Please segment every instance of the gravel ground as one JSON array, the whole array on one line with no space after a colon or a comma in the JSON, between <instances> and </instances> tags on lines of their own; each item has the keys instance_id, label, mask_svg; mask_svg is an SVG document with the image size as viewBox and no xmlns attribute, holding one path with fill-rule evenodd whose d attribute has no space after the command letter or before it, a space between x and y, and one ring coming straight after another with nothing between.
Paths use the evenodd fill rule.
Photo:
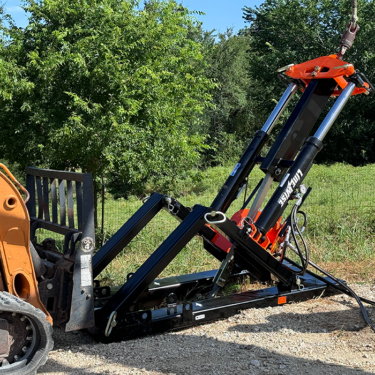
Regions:
<instances>
[{"instance_id":1,"label":"gravel ground","mask_svg":"<svg viewBox=\"0 0 375 375\"><path fill-rule=\"evenodd\" d=\"M231 318L178 332L162 334L125 342L109 344L96 343L85 333L70 334L55 330L55 349L51 353L47 364L41 368L38 373L46 375L85 374L97 375L102 374L185 374L189 375L214 374L226 375L243 374L375 374L375 333L364 324L358 307L352 299L342 294L328 298L270 308L246 310ZM357 286L353 287L359 295L375 300L375 286ZM370 316L375 323L375 309L367 306Z\"/></svg>"}]
</instances>

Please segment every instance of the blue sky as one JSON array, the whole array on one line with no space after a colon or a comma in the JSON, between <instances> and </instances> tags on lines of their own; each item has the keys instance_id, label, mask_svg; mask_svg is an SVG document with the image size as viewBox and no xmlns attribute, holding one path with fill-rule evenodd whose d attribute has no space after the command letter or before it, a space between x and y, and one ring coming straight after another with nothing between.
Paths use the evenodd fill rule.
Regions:
<instances>
[{"instance_id":1,"label":"blue sky","mask_svg":"<svg viewBox=\"0 0 375 375\"><path fill-rule=\"evenodd\" d=\"M183 0L183 4L192 10L200 10L207 14L204 16L198 17L203 23L205 29L210 30L215 29L219 31L225 31L227 27L233 27L236 32L246 24L242 18L242 8L245 6L252 6L261 4L262 0ZM19 27L25 27L27 24L27 17L25 13L20 7L21 2L18 0L0 0L0 3L5 3L5 7L7 11L13 18Z\"/></svg>"},{"instance_id":2,"label":"blue sky","mask_svg":"<svg viewBox=\"0 0 375 375\"><path fill-rule=\"evenodd\" d=\"M6 13L10 14L12 17L16 22L17 26L21 27L25 27L27 24L27 17L25 13L21 7L20 6L21 2L18 0L0 0L0 4L4 4L5 9Z\"/></svg>"},{"instance_id":3,"label":"blue sky","mask_svg":"<svg viewBox=\"0 0 375 375\"><path fill-rule=\"evenodd\" d=\"M229 27L234 27L234 30L237 31L245 26L242 16L243 16L242 8L245 6L252 6L259 5L264 1L258 0L183 0L183 4L192 10L198 10L203 11L206 15L198 18L202 21L205 29L210 30L215 29L219 31L225 31Z\"/></svg>"}]
</instances>

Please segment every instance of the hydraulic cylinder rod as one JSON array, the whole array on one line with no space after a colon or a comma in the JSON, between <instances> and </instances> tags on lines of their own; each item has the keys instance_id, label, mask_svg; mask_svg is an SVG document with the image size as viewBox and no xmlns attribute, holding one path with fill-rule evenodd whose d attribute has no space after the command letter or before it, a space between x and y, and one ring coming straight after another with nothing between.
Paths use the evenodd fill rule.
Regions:
<instances>
[{"instance_id":1,"label":"hydraulic cylinder rod","mask_svg":"<svg viewBox=\"0 0 375 375\"><path fill-rule=\"evenodd\" d=\"M349 99L355 88L356 87L354 83L350 82L345 88L336 101L328 114L318 129L314 136L322 142L333 124L339 115Z\"/></svg>"},{"instance_id":2,"label":"hydraulic cylinder rod","mask_svg":"<svg viewBox=\"0 0 375 375\"><path fill-rule=\"evenodd\" d=\"M242 187L246 178L254 167L255 165L255 159L260 153L264 145L268 139L268 136L282 113L298 88L298 84L291 83L283 95L279 102L261 130L256 133L252 141L236 166L230 175L211 205L214 210L226 212L230 205L236 198L239 191Z\"/></svg>"},{"instance_id":3,"label":"hydraulic cylinder rod","mask_svg":"<svg viewBox=\"0 0 375 375\"><path fill-rule=\"evenodd\" d=\"M298 89L298 85L294 83L291 83L286 90L275 108L261 130L268 134L270 134L281 115L297 90Z\"/></svg>"},{"instance_id":4,"label":"hydraulic cylinder rod","mask_svg":"<svg viewBox=\"0 0 375 375\"><path fill-rule=\"evenodd\" d=\"M255 224L258 230L264 235L273 227L288 205L288 202L292 196L295 190L299 188L313 164L313 160L323 147L322 141L345 105L350 97L355 87L355 83L349 83L338 98L313 137L308 138L301 151L298 155L292 166L281 182L259 217Z\"/></svg>"}]
</instances>

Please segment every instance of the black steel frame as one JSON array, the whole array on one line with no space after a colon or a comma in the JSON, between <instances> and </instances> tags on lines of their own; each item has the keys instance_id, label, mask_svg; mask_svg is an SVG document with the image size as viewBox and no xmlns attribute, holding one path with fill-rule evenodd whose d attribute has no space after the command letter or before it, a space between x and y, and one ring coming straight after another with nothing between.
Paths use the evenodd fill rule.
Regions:
<instances>
[{"instance_id":1,"label":"black steel frame","mask_svg":"<svg viewBox=\"0 0 375 375\"><path fill-rule=\"evenodd\" d=\"M76 244L80 239L82 233L85 227L90 224L89 218L92 213L93 206L92 185L92 174L88 174L41 169L33 167L28 167L26 173L26 188L30 194L30 198L27 203L27 207L29 212L31 225L31 241L35 238L37 229L45 229L65 236L63 251L66 255L74 253ZM93 232L93 223L89 231Z\"/></svg>"},{"instance_id":2,"label":"black steel frame","mask_svg":"<svg viewBox=\"0 0 375 375\"><path fill-rule=\"evenodd\" d=\"M192 208L185 207L175 199L156 193L152 194L144 204L102 248L93 257L93 277L97 277L104 269L155 216L161 209L165 209L177 218L181 223L138 270L128 278L127 282L118 289L102 288L96 280L94 295L96 300L95 316L97 331L102 339L111 341L171 329L177 329L229 316L245 308L270 306L317 297L326 291L332 292L332 288L319 277L310 272L297 277L298 267L287 262L278 260L265 250L234 222L225 218L225 212L239 195L255 165L260 164L268 179L281 182L278 188L256 223L259 233L265 234L283 213L288 204L280 205L280 198L285 192L285 181L297 182L293 185L297 189L302 181L295 179L293 173L307 174L315 157L323 145L319 137L308 137L335 88L336 82L331 79L312 79L267 155L264 159L260 154L269 137L269 133L299 82L291 83L279 104L262 130L258 132L212 203L210 208L198 205ZM189 289L197 287L211 290L217 271L182 276L160 280L155 279L196 234L202 237L205 249L222 262L221 273L229 275L229 279L246 275L264 282L271 282L271 274L279 280L274 287L222 297L192 302L186 294ZM232 243L233 261L211 241L217 232L213 228L224 234ZM159 301L167 297L167 307L153 310L143 304L151 300ZM338 105L334 109L345 103L352 87L348 87L337 100ZM335 120L324 120L317 133L325 133ZM42 197L41 182L38 184L38 197ZM40 203L38 221L45 205ZM31 215L36 219L35 208L30 206ZM255 195L256 190L266 189L259 184L251 195ZM56 225L49 225L49 229L55 229ZM293 197L288 192L287 201ZM53 178L48 175L41 175L45 178ZM220 222L216 217L224 217ZM262 197L262 190L257 195ZM212 291L211 296L217 295Z\"/></svg>"},{"instance_id":3,"label":"black steel frame","mask_svg":"<svg viewBox=\"0 0 375 375\"><path fill-rule=\"evenodd\" d=\"M242 310L253 308L260 308L277 306L293 302L299 302L319 297L319 296L336 294L337 290L329 286L309 273L300 278L300 286L287 289L282 288L280 285L259 290L251 291L215 298L196 301L185 301L181 303L170 304L166 307L153 310L145 310L123 313L119 314L116 319L117 325L110 337L98 336L102 341L119 341L145 335L172 330L178 330L197 325L203 324L220 319L224 319L239 313ZM155 280L165 290L168 286L169 280ZM197 282L202 279L191 274L191 281ZM172 289L174 284L169 284L168 292ZM157 293L158 289L154 287L152 291ZM180 278L176 277L173 281L178 282ZM293 268L292 264L287 265Z\"/></svg>"},{"instance_id":4,"label":"black steel frame","mask_svg":"<svg viewBox=\"0 0 375 375\"><path fill-rule=\"evenodd\" d=\"M74 261L73 282L73 290L61 296L62 299L71 298L70 318L66 325L65 329L69 331L91 327L95 324L92 275L92 258L95 246L95 238L93 192L92 173L83 173L65 172L27 167L26 187L30 194L30 198L27 203L31 224L31 241L36 241L36 230L41 228L61 234L65 237L63 252L64 257ZM58 304L66 305L67 301L60 300ZM84 240L90 247L82 246ZM80 240L81 246L77 246Z\"/></svg>"},{"instance_id":5,"label":"black steel frame","mask_svg":"<svg viewBox=\"0 0 375 375\"><path fill-rule=\"evenodd\" d=\"M231 174L210 207L197 206L190 210L171 198L153 194L150 199L120 230L114 237L113 241L94 257L94 274L97 275L108 263L148 222L164 205L182 222L179 226L124 285L100 308L96 310L97 327L103 330L115 312L117 325L112 334L112 338L122 339L128 335L147 333L167 329L172 329L227 316L236 312L241 308L273 304L281 297L287 296L290 300L302 300L320 294L327 289L327 285L310 275L306 276L302 281L305 285L304 289L296 289L296 285L300 283L291 265L276 259L248 236L243 233L234 222L229 220L213 225L232 240L235 262L257 279L263 281L271 281L271 273L279 279L278 287L226 297L214 298L197 303L171 304L166 309L133 311L135 303L142 293L156 291L150 285L158 274L162 271L194 235L201 235L208 251L212 245L209 229L205 224L204 216L212 210L226 212L232 202L236 199L248 176L256 164L261 163L261 169L278 181L295 165L294 159L314 126L336 85L335 80L312 80L265 158L260 158L260 153L268 138L267 132L262 130L257 133L235 169ZM162 287L166 293L176 293L176 288L171 285ZM310 168L317 151L306 163ZM193 281L200 284L203 280L197 276ZM172 211L177 206L176 212Z\"/></svg>"}]
</instances>

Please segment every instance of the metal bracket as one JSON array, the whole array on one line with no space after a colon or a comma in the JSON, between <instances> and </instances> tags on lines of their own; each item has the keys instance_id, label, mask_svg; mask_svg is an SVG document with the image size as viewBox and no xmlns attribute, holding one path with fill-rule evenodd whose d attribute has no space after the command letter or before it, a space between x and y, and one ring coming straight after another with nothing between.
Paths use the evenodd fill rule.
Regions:
<instances>
[{"instance_id":1,"label":"metal bracket","mask_svg":"<svg viewBox=\"0 0 375 375\"><path fill-rule=\"evenodd\" d=\"M293 66L296 65L292 63L292 64L287 65L282 67L278 69L277 70L276 72L280 73L285 71L289 69Z\"/></svg>"},{"instance_id":2,"label":"metal bracket","mask_svg":"<svg viewBox=\"0 0 375 375\"><path fill-rule=\"evenodd\" d=\"M105 336L108 337L109 337L112 332L113 328L117 326L117 320L116 322L117 312L115 311L113 312L112 312L108 320L108 322L105 331Z\"/></svg>"},{"instance_id":3,"label":"metal bracket","mask_svg":"<svg viewBox=\"0 0 375 375\"><path fill-rule=\"evenodd\" d=\"M106 287L94 287L94 293L95 297L102 298L106 298L110 297L111 293L111 290L109 286L104 286Z\"/></svg>"},{"instance_id":4,"label":"metal bracket","mask_svg":"<svg viewBox=\"0 0 375 375\"><path fill-rule=\"evenodd\" d=\"M298 290L304 290L305 288L304 284L302 284L301 279L297 276L295 280L295 284L297 285Z\"/></svg>"},{"instance_id":5,"label":"metal bracket","mask_svg":"<svg viewBox=\"0 0 375 375\"><path fill-rule=\"evenodd\" d=\"M222 262L220 267L218 270L213 282L214 285L210 293L210 298L212 298L216 297L220 289L224 287L226 282L229 277L231 273L233 268L234 252L234 246L232 246L226 257Z\"/></svg>"},{"instance_id":6,"label":"metal bracket","mask_svg":"<svg viewBox=\"0 0 375 375\"><path fill-rule=\"evenodd\" d=\"M193 321L193 303L191 302L186 302L183 306L183 316L182 314L183 325L192 325Z\"/></svg>"},{"instance_id":7,"label":"metal bracket","mask_svg":"<svg viewBox=\"0 0 375 375\"><path fill-rule=\"evenodd\" d=\"M169 315L173 315L177 313L177 303L178 299L175 293L170 293L167 298L167 314Z\"/></svg>"},{"instance_id":8,"label":"metal bracket","mask_svg":"<svg viewBox=\"0 0 375 375\"><path fill-rule=\"evenodd\" d=\"M223 213L219 211L218 212L214 211L209 213L208 213L204 215L204 217L205 221L209 224L217 224L224 223L226 220L226 215ZM222 215L223 218L220 220L214 221L210 221L208 218L208 216L214 217L218 215Z\"/></svg>"}]
</instances>

